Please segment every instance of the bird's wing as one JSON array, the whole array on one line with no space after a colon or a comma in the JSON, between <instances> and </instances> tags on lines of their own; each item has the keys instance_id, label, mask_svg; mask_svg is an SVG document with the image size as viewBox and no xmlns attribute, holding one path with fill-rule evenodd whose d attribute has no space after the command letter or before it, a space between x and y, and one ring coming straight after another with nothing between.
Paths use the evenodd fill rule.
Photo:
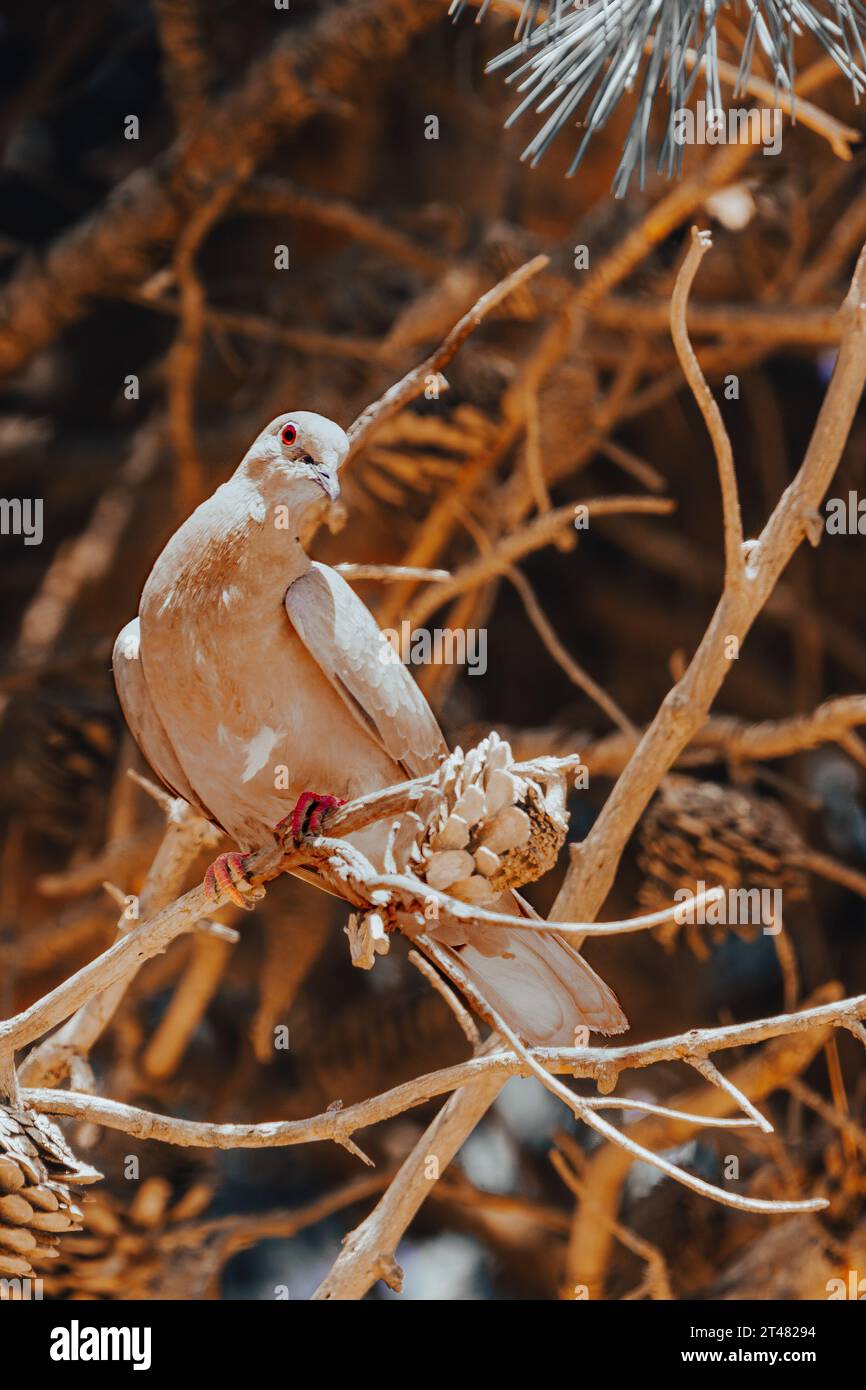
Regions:
<instances>
[{"instance_id":1,"label":"bird's wing","mask_svg":"<svg viewBox=\"0 0 866 1390\"><path fill-rule=\"evenodd\" d=\"M355 717L380 746L411 777L424 775L434 770L448 750L433 713L420 689L396 656L368 609L336 571L317 562L286 590L285 608L298 636Z\"/></svg>"},{"instance_id":2,"label":"bird's wing","mask_svg":"<svg viewBox=\"0 0 866 1390\"><path fill-rule=\"evenodd\" d=\"M136 617L123 628L115 642L112 660L115 684L126 721L147 761L169 790L195 807L209 820L214 819L194 792L181 766L157 713L147 686L140 656L140 619Z\"/></svg>"},{"instance_id":3,"label":"bird's wing","mask_svg":"<svg viewBox=\"0 0 866 1390\"><path fill-rule=\"evenodd\" d=\"M434 770L447 749L429 705L402 663L397 662L370 612L337 572L317 564L289 587L285 598L286 610L300 639L356 718L384 751L412 777ZM448 946L464 970L480 985L484 994L530 1045L574 1046L576 1025L609 1034L622 1032L628 1025L615 995L563 937L502 929L471 927L462 942ZM514 892L503 899L503 909L530 917L538 915Z\"/></svg>"}]
</instances>

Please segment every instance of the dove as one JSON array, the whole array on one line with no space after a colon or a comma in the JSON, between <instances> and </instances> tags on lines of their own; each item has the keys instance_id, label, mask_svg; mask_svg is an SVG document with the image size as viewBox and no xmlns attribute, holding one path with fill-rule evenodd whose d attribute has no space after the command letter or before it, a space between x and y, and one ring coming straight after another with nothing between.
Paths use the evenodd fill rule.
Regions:
<instances>
[{"instance_id":1,"label":"dove","mask_svg":"<svg viewBox=\"0 0 866 1390\"><path fill-rule=\"evenodd\" d=\"M449 751L432 710L405 665L396 661L371 612L337 571L308 557L301 538L315 508L339 496L339 469L349 450L348 436L334 421L300 409L276 417L257 437L232 476L195 510L166 544L144 585L137 616L121 631L114 646L113 667L117 691L128 724L146 759L165 785L221 828L239 848L211 864L204 882L212 894L222 891L241 906L249 906L243 856L278 835L315 833L329 807L435 770ZM490 1003L529 1045L572 1046L579 1027L612 1034L628 1026L615 995L562 936L469 926L465 940L450 938L447 946ZM388 827L379 823L348 837L381 871ZM532 912L516 895L507 896L503 909L522 916Z\"/></svg>"}]
</instances>

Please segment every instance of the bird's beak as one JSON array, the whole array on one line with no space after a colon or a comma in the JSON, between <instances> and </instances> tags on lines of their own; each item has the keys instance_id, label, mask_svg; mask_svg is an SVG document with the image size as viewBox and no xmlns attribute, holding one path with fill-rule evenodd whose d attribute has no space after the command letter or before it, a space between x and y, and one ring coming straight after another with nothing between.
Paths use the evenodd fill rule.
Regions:
<instances>
[{"instance_id":1,"label":"bird's beak","mask_svg":"<svg viewBox=\"0 0 866 1390\"><path fill-rule=\"evenodd\" d=\"M340 497L340 484L336 471L328 470L324 470L319 474L317 474L316 480L331 502L335 502Z\"/></svg>"}]
</instances>

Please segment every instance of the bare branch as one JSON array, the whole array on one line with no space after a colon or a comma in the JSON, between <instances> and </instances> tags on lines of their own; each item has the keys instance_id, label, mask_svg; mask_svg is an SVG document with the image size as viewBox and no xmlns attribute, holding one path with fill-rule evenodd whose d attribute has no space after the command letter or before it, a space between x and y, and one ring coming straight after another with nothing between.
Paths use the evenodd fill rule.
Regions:
<instances>
[{"instance_id":1,"label":"bare branch","mask_svg":"<svg viewBox=\"0 0 866 1390\"><path fill-rule=\"evenodd\" d=\"M446 982L418 952L411 950L408 954L408 959L428 981L436 992L442 997L455 1017L468 1042L474 1047L478 1046L481 1040L477 1025L469 1012Z\"/></svg>"},{"instance_id":2,"label":"bare branch","mask_svg":"<svg viewBox=\"0 0 866 1390\"><path fill-rule=\"evenodd\" d=\"M765 1133L773 1133L773 1126L752 1103L744 1093L722 1074L709 1058L703 1057L685 1059L713 1085L717 1086L731 1096L753 1123Z\"/></svg>"},{"instance_id":3,"label":"bare branch","mask_svg":"<svg viewBox=\"0 0 866 1390\"><path fill-rule=\"evenodd\" d=\"M844 309L847 326L837 362L807 453L797 476L784 493L749 557L746 583L725 588L712 619L686 673L666 697L585 840L575 854L551 917L569 916L569 904L579 902L586 916L598 912L610 888L624 845L665 773L705 722L711 704L731 666L726 654L730 637L742 643L789 560L805 535L809 517L819 506L840 459L866 379L866 308L863 303L866 247L858 262Z\"/></svg>"},{"instance_id":4,"label":"bare branch","mask_svg":"<svg viewBox=\"0 0 866 1390\"><path fill-rule=\"evenodd\" d=\"M546 649L576 687L582 690L611 720L626 736L636 739L637 731L629 719L612 698L579 664L563 646L547 617L531 585L522 572L514 566L505 571L520 596L529 617Z\"/></svg>"},{"instance_id":5,"label":"bare branch","mask_svg":"<svg viewBox=\"0 0 866 1390\"><path fill-rule=\"evenodd\" d=\"M444 582L452 578L450 571L443 569L430 569L422 567L415 567L379 564L369 564L345 562L333 567L349 581L379 581L385 583L391 583L412 579L435 583Z\"/></svg>"},{"instance_id":6,"label":"bare branch","mask_svg":"<svg viewBox=\"0 0 866 1390\"><path fill-rule=\"evenodd\" d=\"M723 1190L688 1172L664 1157L640 1145L628 1134L613 1127L543 1067L499 1014L479 992L463 970L428 937L418 937L418 944L473 1003L482 1016L487 1015L496 1029L510 1044L545 1088L568 1106L577 1118L601 1135L627 1152L701 1195L741 1211L786 1214L794 1212L822 1210L830 1204L823 1198L808 1199L803 1202L787 1202L748 1197Z\"/></svg>"},{"instance_id":7,"label":"bare branch","mask_svg":"<svg viewBox=\"0 0 866 1390\"><path fill-rule=\"evenodd\" d=\"M208 62L202 43L201 28L202 17L199 0L154 0L155 17L162 47L166 81L179 128L183 132L201 116L205 108Z\"/></svg>"},{"instance_id":8,"label":"bare branch","mask_svg":"<svg viewBox=\"0 0 866 1390\"><path fill-rule=\"evenodd\" d=\"M505 301L512 292L548 266L550 257L540 255L516 269L481 297L453 328L437 349L390 388L377 400L369 405L347 431L351 444L349 457L356 455L385 423L423 392L429 379L438 375L491 310Z\"/></svg>"},{"instance_id":9,"label":"bare branch","mask_svg":"<svg viewBox=\"0 0 866 1390\"><path fill-rule=\"evenodd\" d=\"M138 965L131 972L117 975L106 989L99 990L97 970L91 976L91 987L86 993L69 996L78 999L78 1012L54 1035L47 1039L26 1058L21 1068L22 1081L31 1085L57 1084L63 1078L74 1058L86 1058L112 1018ZM205 845L214 845L219 838L212 827L183 801L169 797L164 807L166 814L166 829L138 899L137 912L146 919L149 914L172 903L180 890L189 866ZM119 945L132 938L135 919L124 912L118 921ZM163 798L161 790L134 774L140 783ZM197 930L201 924L200 919L185 922L183 930ZM0 1024L0 1053L3 1049L4 1024ZM61 991L73 985L76 976L59 987ZM71 1008L55 1017L55 1023L70 1014ZM224 928L214 934L212 923L211 934L223 936L230 929ZM90 964L97 968L104 955Z\"/></svg>"},{"instance_id":10,"label":"bare branch","mask_svg":"<svg viewBox=\"0 0 866 1390\"><path fill-rule=\"evenodd\" d=\"M240 184L250 173L250 163L241 161L231 178L215 188L211 195L197 209L177 239L173 262L179 293L180 327L166 364L168 383L168 429L175 455L177 511L181 515L187 514L201 501L204 491L204 477L196 441L195 412L196 384L205 329L206 295L195 269L195 258L206 236L228 207Z\"/></svg>"},{"instance_id":11,"label":"bare branch","mask_svg":"<svg viewBox=\"0 0 866 1390\"><path fill-rule=\"evenodd\" d=\"M399 56L414 36L442 16L441 0L361 0L350 7L325 10L299 38L295 31L275 42L225 99L209 108L208 118L175 144L151 171L133 173L100 210L62 235L40 260L27 258L4 288L0 303L0 374L14 371L82 314L92 298L117 292L139 283L153 267L157 253L174 238L207 187L218 185L247 159L260 164L279 139L285 139L320 108L324 99L338 95L345 85L355 80L358 62Z\"/></svg>"},{"instance_id":12,"label":"bare branch","mask_svg":"<svg viewBox=\"0 0 866 1390\"><path fill-rule=\"evenodd\" d=\"M669 515L674 509L673 501L665 498L624 495L620 496L592 498L560 507L541 516L501 539L486 552L460 567L449 580L422 594L409 609L409 621L416 626L422 626L437 609L456 596L500 574L506 574L517 561L550 543L559 535L573 527L578 506L584 508L590 518L628 514Z\"/></svg>"},{"instance_id":13,"label":"bare branch","mask_svg":"<svg viewBox=\"0 0 866 1390\"><path fill-rule=\"evenodd\" d=\"M672 337L683 372L704 418L714 447L722 495L724 528L726 585L733 587L741 583L744 567L742 521L732 447L717 404L702 372L689 339L686 323L686 309L689 293L700 262L712 246L711 234L692 227L690 248L677 277L671 301L670 317Z\"/></svg>"}]
</instances>

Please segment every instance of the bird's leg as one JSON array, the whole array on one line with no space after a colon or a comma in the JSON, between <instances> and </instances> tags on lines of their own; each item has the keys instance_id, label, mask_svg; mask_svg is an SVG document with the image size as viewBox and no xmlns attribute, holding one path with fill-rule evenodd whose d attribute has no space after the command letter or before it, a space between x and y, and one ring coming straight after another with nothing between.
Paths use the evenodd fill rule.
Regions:
<instances>
[{"instance_id":1,"label":"bird's leg","mask_svg":"<svg viewBox=\"0 0 866 1390\"><path fill-rule=\"evenodd\" d=\"M216 900L223 893L236 905L247 910L253 910L253 885L246 871L246 865L251 856L235 852L228 852L220 855L207 869L204 880L205 891Z\"/></svg>"},{"instance_id":2,"label":"bird's leg","mask_svg":"<svg viewBox=\"0 0 866 1390\"><path fill-rule=\"evenodd\" d=\"M274 827L274 833L279 843L283 844L288 840L297 844L307 836L319 833L324 816L334 808L346 804L345 800L331 795L305 791L299 797L292 811Z\"/></svg>"}]
</instances>

